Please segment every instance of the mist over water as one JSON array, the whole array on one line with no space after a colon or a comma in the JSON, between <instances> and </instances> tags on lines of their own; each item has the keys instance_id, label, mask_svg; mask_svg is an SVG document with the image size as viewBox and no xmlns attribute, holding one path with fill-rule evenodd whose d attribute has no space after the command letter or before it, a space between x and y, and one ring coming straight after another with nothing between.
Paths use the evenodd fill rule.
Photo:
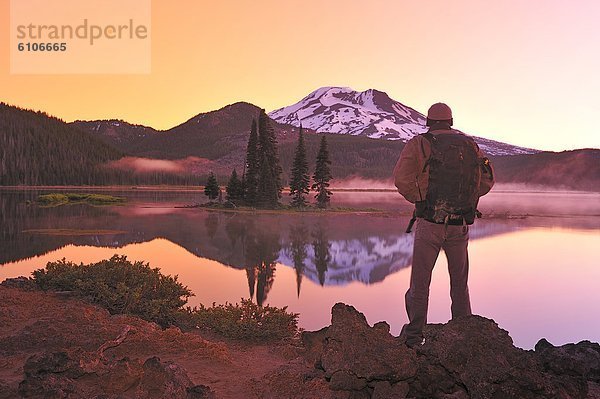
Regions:
<instances>
[{"instance_id":1,"label":"mist over water","mask_svg":"<svg viewBox=\"0 0 600 399\"><path fill-rule=\"evenodd\" d=\"M335 189L362 190L396 190L392 179L381 180L377 179L368 179L361 177L349 177L351 178L338 179L334 179L331 183L331 188Z\"/></svg>"},{"instance_id":2,"label":"mist over water","mask_svg":"<svg viewBox=\"0 0 600 399\"><path fill-rule=\"evenodd\" d=\"M478 209L485 214L499 216L546 216L550 217L561 216L600 216L600 193L576 191L558 190L549 187L518 184L500 184L495 185L488 194L480 198ZM412 213L413 205L407 201L397 192L391 181L370 180L358 178L340 181L332 188L339 190L362 190L381 189L387 191L363 191L359 193L350 191L335 191L332 203L337 204L348 204L370 208L378 208Z\"/></svg>"}]
</instances>

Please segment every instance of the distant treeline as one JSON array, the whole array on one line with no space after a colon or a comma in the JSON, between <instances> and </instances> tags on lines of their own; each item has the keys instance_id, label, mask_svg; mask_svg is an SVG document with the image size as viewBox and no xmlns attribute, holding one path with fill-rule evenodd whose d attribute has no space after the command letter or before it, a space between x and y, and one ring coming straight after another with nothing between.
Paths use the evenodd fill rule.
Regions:
<instances>
[{"instance_id":1,"label":"distant treeline","mask_svg":"<svg viewBox=\"0 0 600 399\"><path fill-rule=\"evenodd\" d=\"M152 172L136 174L128 171L104 167L107 162L121 158L125 154L85 132L59 119L40 112L36 112L15 107L0 103L0 185L72 185L149 184L200 185L202 180L202 176L180 175L163 172Z\"/></svg>"},{"instance_id":2,"label":"distant treeline","mask_svg":"<svg viewBox=\"0 0 600 399\"><path fill-rule=\"evenodd\" d=\"M110 178L97 167L102 163L120 158L122 154L113 148L74 128L55 118L43 113L20 109L0 103L0 185L30 185L97 184Z\"/></svg>"}]
</instances>

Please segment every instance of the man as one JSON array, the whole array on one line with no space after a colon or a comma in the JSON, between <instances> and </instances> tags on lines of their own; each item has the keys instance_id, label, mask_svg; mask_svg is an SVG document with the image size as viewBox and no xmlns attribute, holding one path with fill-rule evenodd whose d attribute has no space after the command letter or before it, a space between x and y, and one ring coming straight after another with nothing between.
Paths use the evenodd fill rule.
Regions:
<instances>
[{"instance_id":1,"label":"man","mask_svg":"<svg viewBox=\"0 0 600 399\"><path fill-rule=\"evenodd\" d=\"M406 144L394 169L395 184L400 194L417 207L407 230L409 232L416 218L416 224L410 286L405 296L405 300L409 323L403 327L401 335L406 338L406 344L410 347L420 346L424 342L423 329L427 319L429 292L432 272L440 250L444 249L447 258L450 277L451 312L453 318L472 314L467 281L469 265L467 247L469 226L480 214L477 210L478 198L489 192L494 183L493 169L472 138L451 128L453 121L451 109L444 103L435 103L428 111L427 120L428 132L415 137Z\"/></svg>"}]
</instances>

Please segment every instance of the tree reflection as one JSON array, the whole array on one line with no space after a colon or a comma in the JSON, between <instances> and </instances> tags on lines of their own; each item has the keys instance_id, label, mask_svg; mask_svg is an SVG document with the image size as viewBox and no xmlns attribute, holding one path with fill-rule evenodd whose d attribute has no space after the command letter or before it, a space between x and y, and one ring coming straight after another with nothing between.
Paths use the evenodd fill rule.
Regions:
<instances>
[{"instance_id":1,"label":"tree reflection","mask_svg":"<svg viewBox=\"0 0 600 399\"><path fill-rule=\"evenodd\" d=\"M258 305L262 306L265 301L274 281L277 260L281 249L279 235L276 231L265 231L261 228L249 230L246 236L245 251L245 267L248 280L249 290L251 300L256 294L256 301Z\"/></svg>"},{"instance_id":2,"label":"tree reflection","mask_svg":"<svg viewBox=\"0 0 600 399\"><path fill-rule=\"evenodd\" d=\"M303 224L297 226L292 226L290 230L290 251L296 273L297 295L299 299L302 279L306 265L304 264L307 257L307 247L309 239L309 235L307 227Z\"/></svg>"},{"instance_id":3,"label":"tree reflection","mask_svg":"<svg viewBox=\"0 0 600 399\"><path fill-rule=\"evenodd\" d=\"M329 264L331 260L330 247L331 245L327 237L325 228L321 224L314 226L317 228L313 232L313 245L315 266L318 274L318 279L322 287L324 285L325 279Z\"/></svg>"},{"instance_id":4,"label":"tree reflection","mask_svg":"<svg viewBox=\"0 0 600 399\"><path fill-rule=\"evenodd\" d=\"M218 229L219 223L219 215L216 213L210 213L206 219L205 220L205 225L207 233L207 234L211 240L214 239L216 233Z\"/></svg>"}]
</instances>

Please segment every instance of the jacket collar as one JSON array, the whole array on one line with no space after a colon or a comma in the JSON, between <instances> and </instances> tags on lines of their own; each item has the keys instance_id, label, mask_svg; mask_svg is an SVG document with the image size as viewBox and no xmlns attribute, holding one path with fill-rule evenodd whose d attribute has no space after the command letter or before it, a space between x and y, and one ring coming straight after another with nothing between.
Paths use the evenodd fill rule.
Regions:
<instances>
[{"instance_id":1,"label":"jacket collar","mask_svg":"<svg viewBox=\"0 0 600 399\"><path fill-rule=\"evenodd\" d=\"M434 131L441 130L452 130L450 124L442 122L439 122L434 124L429 128L428 132L433 133Z\"/></svg>"}]
</instances>

